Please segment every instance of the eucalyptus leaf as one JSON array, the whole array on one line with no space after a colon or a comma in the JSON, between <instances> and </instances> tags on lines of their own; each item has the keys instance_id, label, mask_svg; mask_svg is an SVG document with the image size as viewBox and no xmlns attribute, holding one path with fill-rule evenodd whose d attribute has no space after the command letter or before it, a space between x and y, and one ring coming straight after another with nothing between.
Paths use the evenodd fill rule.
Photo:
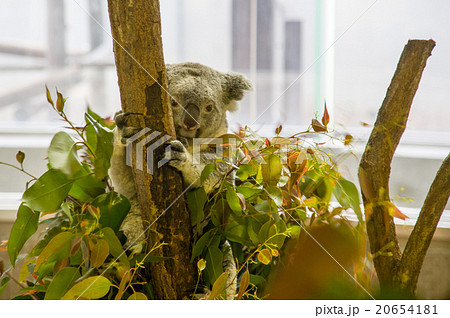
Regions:
<instances>
[{"instance_id":1,"label":"eucalyptus leaf","mask_svg":"<svg viewBox=\"0 0 450 318\"><path fill-rule=\"evenodd\" d=\"M198 227L200 223L204 217L204 213L203 209L206 202L207 198L205 191L202 186L199 188L195 189L186 193L186 197L189 211L190 211L192 225L197 225Z\"/></svg>"},{"instance_id":2,"label":"eucalyptus leaf","mask_svg":"<svg viewBox=\"0 0 450 318\"><path fill-rule=\"evenodd\" d=\"M48 159L50 164L52 168L60 170L70 177L72 177L82 168L77 152L77 147L76 143L71 136L64 132L59 132L54 135L52 140L48 149Z\"/></svg>"},{"instance_id":3,"label":"eucalyptus leaf","mask_svg":"<svg viewBox=\"0 0 450 318\"><path fill-rule=\"evenodd\" d=\"M16 220L14 223L10 233L8 244L8 252L11 264L14 266L16 262L17 257L27 240L37 231L39 219L39 212L34 212L29 208L22 203L19 207Z\"/></svg>"},{"instance_id":4,"label":"eucalyptus leaf","mask_svg":"<svg viewBox=\"0 0 450 318\"><path fill-rule=\"evenodd\" d=\"M62 171L51 169L46 172L29 188L24 193L22 199L25 205L35 211L43 212L46 211L56 211L65 199L71 188L74 181L68 178Z\"/></svg>"},{"instance_id":5,"label":"eucalyptus leaf","mask_svg":"<svg viewBox=\"0 0 450 318\"><path fill-rule=\"evenodd\" d=\"M70 288L73 283L74 282L81 277L78 269L74 267L67 267L62 269L55 275L47 289L47 291L45 295L44 300L58 300L65 295Z\"/></svg>"},{"instance_id":6,"label":"eucalyptus leaf","mask_svg":"<svg viewBox=\"0 0 450 318\"><path fill-rule=\"evenodd\" d=\"M98 299L106 295L109 291L111 283L106 277L100 276L92 276L94 277L89 277L74 285L62 298L64 300L71 300L80 298L83 299Z\"/></svg>"},{"instance_id":7,"label":"eucalyptus leaf","mask_svg":"<svg viewBox=\"0 0 450 318\"><path fill-rule=\"evenodd\" d=\"M122 223L129 211L131 207L129 200L125 197L116 192L111 191L111 192L106 193L99 196L92 201L91 205L99 208L100 212L100 218L99 222L102 227L107 227L112 228L114 232L118 232L120 227Z\"/></svg>"},{"instance_id":8,"label":"eucalyptus leaf","mask_svg":"<svg viewBox=\"0 0 450 318\"><path fill-rule=\"evenodd\" d=\"M34 271L37 272L40 266L45 263L49 263L55 261L68 257L70 254L71 242L74 236L71 232L61 232L50 240L48 244L43 250L36 261L36 265Z\"/></svg>"},{"instance_id":9,"label":"eucalyptus leaf","mask_svg":"<svg viewBox=\"0 0 450 318\"><path fill-rule=\"evenodd\" d=\"M103 237L108 243L110 252L113 257L120 260L126 267L128 269L130 268L130 264L126 254L125 253L119 240L114 232L111 228L107 227L100 230L100 236L104 236Z\"/></svg>"},{"instance_id":10,"label":"eucalyptus leaf","mask_svg":"<svg viewBox=\"0 0 450 318\"><path fill-rule=\"evenodd\" d=\"M88 113L85 114L85 119L88 126L86 135L88 143L90 147L94 152L94 159L95 175L98 179L102 179L108 175L108 170L110 166L110 159L112 155L113 149L113 134L111 130L107 128L102 126L97 120ZM90 124L92 128L88 128Z\"/></svg>"}]
</instances>

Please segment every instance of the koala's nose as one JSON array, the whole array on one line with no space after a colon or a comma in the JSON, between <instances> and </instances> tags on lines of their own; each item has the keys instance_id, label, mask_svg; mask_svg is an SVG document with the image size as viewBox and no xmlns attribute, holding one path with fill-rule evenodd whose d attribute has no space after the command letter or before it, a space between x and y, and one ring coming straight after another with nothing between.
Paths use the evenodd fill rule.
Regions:
<instances>
[{"instance_id":1,"label":"koala's nose","mask_svg":"<svg viewBox=\"0 0 450 318\"><path fill-rule=\"evenodd\" d=\"M191 130L195 130L199 127L198 126L197 122L192 119L190 120L186 118L186 119L183 124L184 129L191 131Z\"/></svg>"},{"instance_id":2,"label":"koala's nose","mask_svg":"<svg viewBox=\"0 0 450 318\"><path fill-rule=\"evenodd\" d=\"M198 129L199 127L198 119L199 115L199 111L198 107L193 104L188 104L186 108L186 113L184 117L183 124L183 128L189 131Z\"/></svg>"}]
</instances>

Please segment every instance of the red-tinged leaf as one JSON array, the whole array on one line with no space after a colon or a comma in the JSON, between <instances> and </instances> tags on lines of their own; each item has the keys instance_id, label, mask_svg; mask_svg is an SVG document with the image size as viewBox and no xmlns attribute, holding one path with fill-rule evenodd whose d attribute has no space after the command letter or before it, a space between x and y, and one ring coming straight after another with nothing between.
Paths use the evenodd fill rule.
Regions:
<instances>
[{"instance_id":1,"label":"red-tinged leaf","mask_svg":"<svg viewBox=\"0 0 450 318\"><path fill-rule=\"evenodd\" d=\"M281 133L283 127L282 126L281 124L280 126L278 126L275 130L275 134L278 135Z\"/></svg>"},{"instance_id":2,"label":"red-tinged leaf","mask_svg":"<svg viewBox=\"0 0 450 318\"><path fill-rule=\"evenodd\" d=\"M47 100L53 107L54 105L54 104L52 100L51 95L48 89L47 85L45 85L46 91Z\"/></svg>"},{"instance_id":3,"label":"red-tinged leaf","mask_svg":"<svg viewBox=\"0 0 450 318\"><path fill-rule=\"evenodd\" d=\"M212 300L218 297L225 289L229 274L228 272L223 272L217 279L214 283L210 294L207 299L208 300Z\"/></svg>"},{"instance_id":4,"label":"red-tinged leaf","mask_svg":"<svg viewBox=\"0 0 450 318\"><path fill-rule=\"evenodd\" d=\"M344 145L349 145L353 140L353 136L349 134L346 134L344 140Z\"/></svg>"},{"instance_id":5,"label":"red-tinged leaf","mask_svg":"<svg viewBox=\"0 0 450 318\"><path fill-rule=\"evenodd\" d=\"M90 258L92 267L97 268L104 264L104 263L106 259L109 254L109 246L106 240L104 239L97 239L97 240L94 244L94 242L90 240L89 242Z\"/></svg>"},{"instance_id":6,"label":"red-tinged leaf","mask_svg":"<svg viewBox=\"0 0 450 318\"><path fill-rule=\"evenodd\" d=\"M316 119L312 119L311 125L314 131L317 132L326 132L327 130L327 128L321 123Z\"/></svg>"},{"instance_id":7,"label":"red-tinged leaf","mask_svg":"<svg viewBox=\"0 0 450 318\"><path fill-rule=\"evenodd\" d=\"M327 126L330 120L330 116L327 109L326 102L325 100L324 111L324 113L322 118L322 122L324 126Z\"/></svg>"},{"instance_id":8,"label":"red-tinged leaf","mask_svg":"<svg viewBox=\"0 0 450 318\"><path fill-rule=\"evenodd\" d=\"M37 290L35 289L31 289L33 290L30 290L23 294L22 296L31 295L37 292Z\"/></svg>"},{"instance_id":9,"label":"red-tinged leaf","mask_svg":"<svg viewBox=\"0 0 450 318\"><path fill-rule=\"evenodd\" d=\"M258 260L262 263L266 265L267 265L271 262L272 258L272 255L269 249L262 249L258 254Z\"/></svg>"},{"instance_id":10,"label":"red-tinged leaf","mask_svg":"<svg viewBox=\"0 0 450 318\"><path fill-rule=\"evenodd\" d=\"M388 202L387 205L388 210L389 214L390 215L395 218L398 218L404 220L409 217L407 216L400 211L392 202Z\"/></svg>"},{"instance_id":11,"label":"red-tinged leaf","mask_svg":"<svg viewBox=\"0 0 450 318\"><path fill-rule=\"evenodd\" d=\"M242 298L249 285L250 279L250 275L248 270L246 270L242 276L241 278L240 285L238 293L237 300L243 299Z\"/></svg>"},{"instance_id":12,"label":"red-tinged leaf","mask_svg":"<svg viewBox=\"0 0 450 318\"><path fill-rule=\"evenodd\" d=\"M273 257L278 257L279 255L279 254L278 250L274 249L273 250L272 248L271 253Z\"/></svg>"},{"instance_id":13,"label":"red-tinged leaf","mask_svg":"<svg viewBox=\"0 0 450 318\"><path fill-rule=\"evenodd\" d=\"M40 254L36 262L36 265L33 272L37 273L40 266L45 262L50 263L48 262L57 261L69 256L70 252L71 242L73 238L73 234L70 232L62 232L55 236L50 241Z\"/></svg>"},{"instance_id":14,"label":"red-tinged leaf","mask_svg":"<svg viewBox=\"0 0 450 318\"><path fill-rule=\"evenodd\" d=\"M246 203L244 195L240 193L237 193L238 199L239 197L239 202L242 208L242 210L245 210L246 208Z\"/></svg>"},{"instance_id":15,"label":"red-tinged leaf","mask_svg":"<svg viewBox=\"0 0 450 318\"><path fill-rule=\"evenodd\" d=\"M77 237L74 238L71 244L71 247L70 256L72 256L76 254L80 248L81 247L82 237L77 236Z\"/></svg>"},{"instance_id":16,"label":"red-tinged leaf","mask_svg":"<svg viewBox=\"0 0 450 318\"><path fill-rule=\"evenodd\" d=\"M314 155L314 150L310 148L308 148L307 151L308 154L313 155Z\"/></svg>"},{"instance_id":17,"label":"red-tinged leaf","mask_svg":"<svg viewBox=\"0 0 450 318\"><path fill-rule=\"evenodd\" d=\"M266 147L270 147L270 141L267 137L265 140L265 143Z\"/></svg>"},{"instance_id":18,"label":"red-tinged leaf","mask_svg":"<svg viewBox=\"0 0 450 318\"><path fill-rule=\"evenodd\" d=\"M132 276L131 270L128 270L122 277L119 287L119 290L116 296L115 295L115 300L120 300L122 297L130 280L131 280Z\"/></svg>"},{"instance_id":19,"label":"red-tinged leaf","mask_svg":"<svg viewBox=\"0 0 450 318\"><path fill-rule=\"evenodd\" d=\"M18 151L16 155L16 160L21 164L22 164L25 158L25 153L21 152L23 151Z\"/></svg>"}]
</instances>

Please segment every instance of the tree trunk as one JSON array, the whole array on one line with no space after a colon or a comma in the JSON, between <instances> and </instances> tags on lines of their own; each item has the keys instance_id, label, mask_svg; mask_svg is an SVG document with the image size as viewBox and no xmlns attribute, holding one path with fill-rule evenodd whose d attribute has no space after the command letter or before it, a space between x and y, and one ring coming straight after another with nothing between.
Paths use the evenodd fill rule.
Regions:
<instances>
[{"instance_id":1,"label":"tree trunk","mask_svg":"<svg viewBox=\"0 0 450 318\"><path fill-rule=\"evenodd\" d=\"M374 263L382 291L389 291L393 288L397 290L398 286L394 286L394 278L397 272L401 257L393 220L388 211L390 199L388 186L391 168L391 162L396 148L405 129L413 99L418 87L421 76L435 43L431 40L410 40L404 49L383 103L380 109L373 129L360 163L359 176L366 213L367 227L371 250L374 257Z\"/></svg>"},{"instance_id":2,"label":"tree trunk","mask_svg":"<svg viewBox=\"0 0 450 318\"><path fill-rule=\"evenodd\" d=\"M134 1L108 0L108 4L112 34L114 41L114 50L122 108L126 116L127 126L145 128L175 137L172 115L167 90L167 81L162 46L159 0L138 0ZM172 168L166 165L159 168L153 166L153 175L147 173L146 147L144 147L144 169L137 169L133 166L134 179L143 216L145 227L151 226L147 234L149 247L160 241L167 243L163 248L158 250L159 256L171 256L170 260L151 264L149 281L151 281L156 299L181 299L186 297L195 284L196 271L190 261L191 253L191 223L183 195L181 175ZM156 158L162 158L163 147L158 147L152 155Z\"/></svg>"}]
</instances>

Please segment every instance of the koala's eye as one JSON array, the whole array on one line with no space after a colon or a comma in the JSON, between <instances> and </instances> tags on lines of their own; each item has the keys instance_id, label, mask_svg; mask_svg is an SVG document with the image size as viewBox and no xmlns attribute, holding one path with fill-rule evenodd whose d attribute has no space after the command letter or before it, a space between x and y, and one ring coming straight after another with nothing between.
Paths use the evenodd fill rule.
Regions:
<instances>
[{"instance_id":1,"label":"koala's eye","mask_svg":"<svg viewBox=\"0 0 450 318\"><path fill-rule=\"evenodd\" d=\"M208 104L205 108L206 113L207 112L211 112L213 109L213 105L212 104Z\"/></svg>"},{"instance_id":2,"label":"koala's eye","mask_svg":"<svg viewBox=\"0 0 450 318\"><path fill-rule=\"evenodd\" d=\"M174 107L178 106L178 104L176 100L172 98L171 101L171 105Z\"/></svg>"}]
</instances>

